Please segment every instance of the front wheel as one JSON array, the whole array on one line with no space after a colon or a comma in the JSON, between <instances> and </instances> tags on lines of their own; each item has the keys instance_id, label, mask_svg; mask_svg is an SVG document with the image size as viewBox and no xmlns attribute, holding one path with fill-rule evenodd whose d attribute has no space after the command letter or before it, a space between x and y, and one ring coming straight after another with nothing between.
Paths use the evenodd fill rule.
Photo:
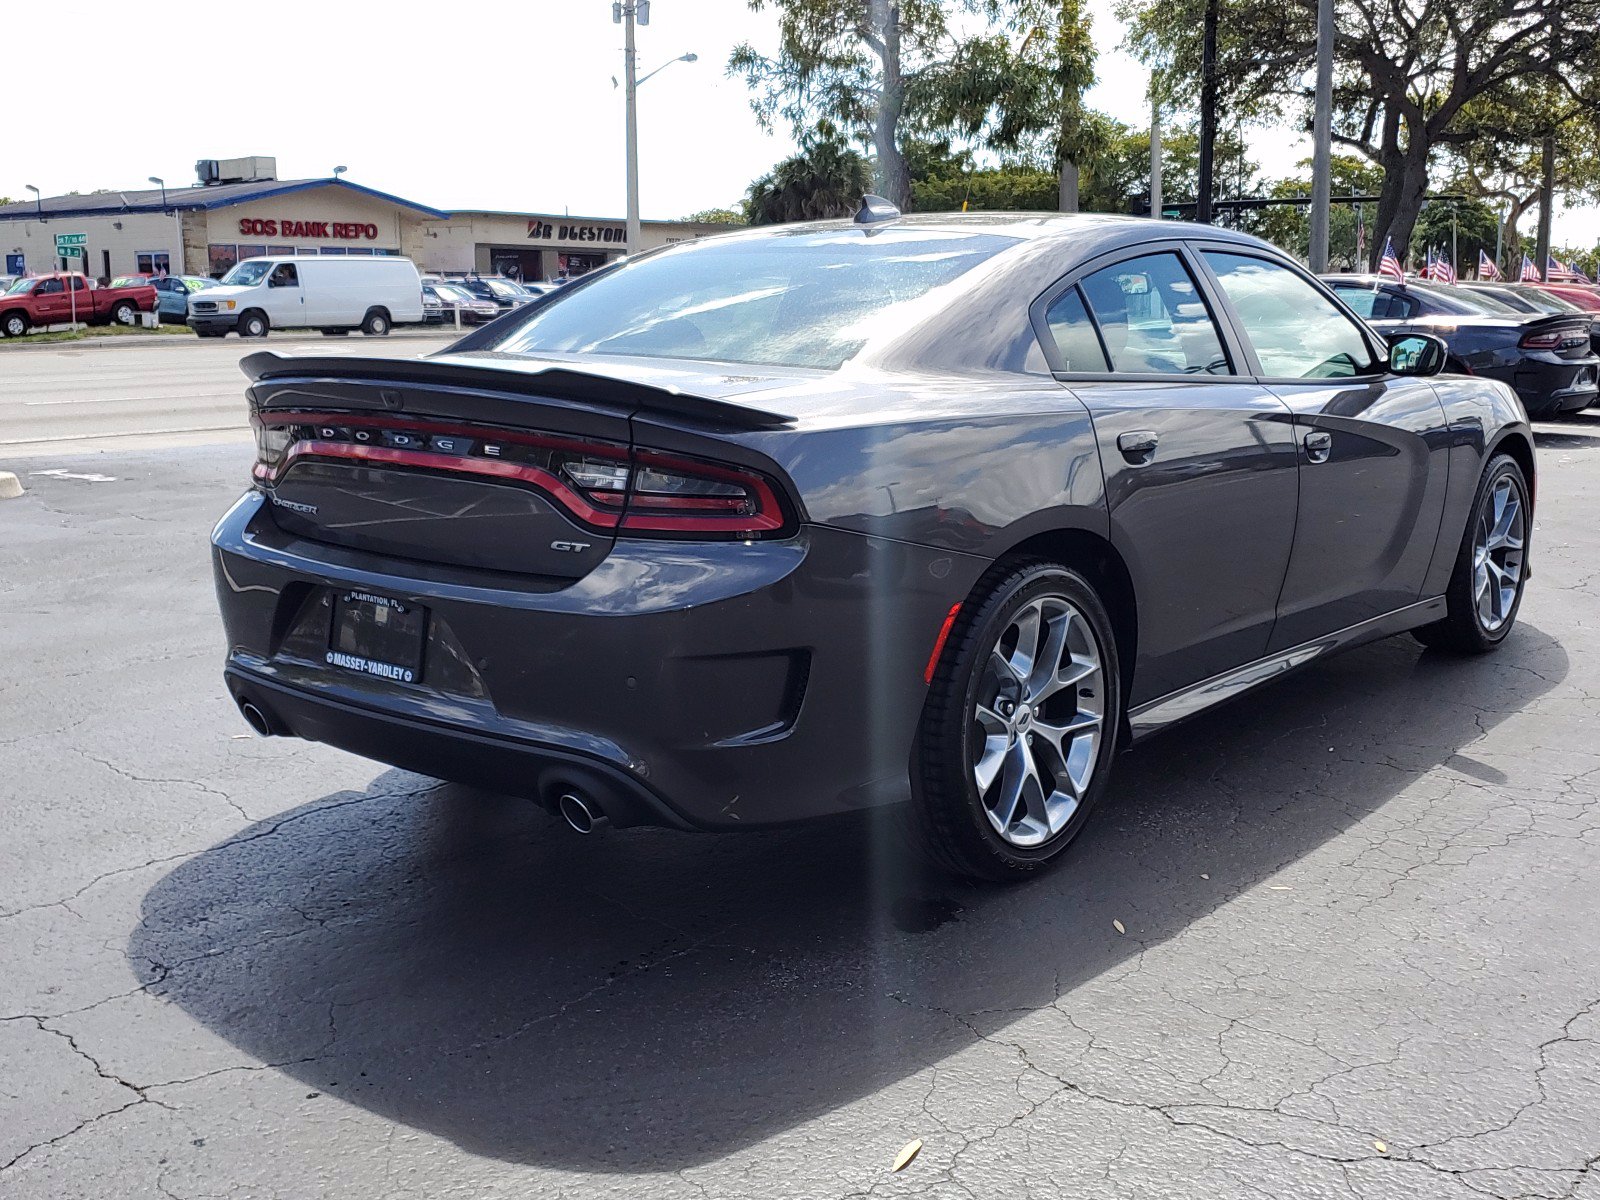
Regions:
<instances>
[{"instance_id":1,"label":"front wheel","mask_svg":"<svg viewBox=\"0 0 1600 1200\"><path fill-rule=\"evenodd\" d=\"M265 314L255 310L249 310L238 319L237 329L240 337L257 338L266 337L269 329L269 323Z\"/></svg>"},{"instance_id":2,"label":"front wheel","mask_svg":"<svg viewBox=\"0 0 1600 1200\"><path fill-rule=\"evenodd\" d=\"M1077 835L1104 789L1120 727L1122 696L1117 647L1109 617L1095 589L1082 575L1060 563L1034 561L995 565L961 609L931 684L914 752L912 822L918 840L938 864L965 876L1002 881L1022 878L1054 861Z\"/></svg>"},{"instance_id":3,"label":"front wheel","mask_svg":"<svg viewBox=\"0 0 1600 1200\"><path fill-rule=\"evenodd\" d=\"M1467 654L1481 654L1496 649L1511 632L1519 609L1526 580L1527 551L1531 524L1528 483L1516 459L1501 453L1492 458L1483 472L1446 592L1446 617L1413 631L1418 640L1430 647Z\"/></svg>"},{"instance_id":4,"label":"front wheel","mask_svg":"<svg viewBox=\"0 0 1600 1200\"><path fill-rule=\"evenodd\" d=\"M23 313L13 312L5 315L0 321L0 333L7 337L14 338L21 337L27 334L29 330L29 320Z\"/></svg>"}]
</instances>

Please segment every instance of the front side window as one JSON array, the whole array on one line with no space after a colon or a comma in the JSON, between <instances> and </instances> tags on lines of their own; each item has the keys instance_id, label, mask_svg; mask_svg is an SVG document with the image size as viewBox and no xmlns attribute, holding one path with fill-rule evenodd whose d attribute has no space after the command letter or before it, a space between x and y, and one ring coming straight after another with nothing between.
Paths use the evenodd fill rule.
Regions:
<instances>
[{"instance_id":1,"label":"front side window","mask_svg":"<svg viewBox=\"0 0 1600 1200\"><path fill-rule=\"evenodd\" d=\"M1287 268L1266 259L1206 249L1204 257L1216 275L1258 357L1264 374L1276 378L1342 378L1374 371L1373 351L1359 327L1303 278Z\"/></svg>"},{"instance_id":2,"label":"front side window","mask_svg":"<svg viewBox=\"0 0 1600 1200\"><path fill-rule=\"evenodd\" d=\"M1198 374L1226 375L1232 373L1217 327L1192 276L1176 253L1158 253L1125 260L1087 276L1080 286L1099 327L1114 373Z\"/></svg>"},{"instance_id":3,"label":"front side window","mask_svg":"<svg viewBox=\"0 0 1600 1200\"><path fill-rule=\"evenodd\" d=\"M494 348L504 352L639 355L836 370L875 339L889 339L916 325L933 293L1015 243L1008 235L909 228L816 231L691 242L627 263L535 309Z\"/></svg>"},{"instance_id":4,"label":"front side window","mask_svg":"<svg viewBox=\"0 0 1600 1200\"><path fill-rule=\"evenodd\" d=\"M41 280L35 291L35 295L62 294L65 290L61 280L56 278Z\"/></svg>"},{"instance_id":5,"label":"front side window","mask_svg":"<svg viewBox=\"0 0 1600 1200\"><path fill-rule=\"evenodd\" d=\"M298 287L298 275L294 265L285 263L277 266L274 270L271 277L270 286L281 287Z\"/></svg>"}]
</instances>

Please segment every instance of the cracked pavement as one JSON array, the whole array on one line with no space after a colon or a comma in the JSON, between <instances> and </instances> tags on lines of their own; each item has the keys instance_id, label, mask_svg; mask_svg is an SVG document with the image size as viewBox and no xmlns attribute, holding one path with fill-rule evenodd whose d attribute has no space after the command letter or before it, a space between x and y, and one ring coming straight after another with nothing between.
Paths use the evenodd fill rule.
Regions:
<instances>
[{"instance_id":1,"label":"cracked pavement","mask_svg":"<svg viewBox=\"0 0 1600 1200\"><path fill-rule=\"evenodd\" d=\"M115 482L31 477L29 495L0 507L0 1107L0 1198L425 1197L1291 1197L1600 1200L1600 617L1593 497L1600 494L1600 416L1542 429L1535 571L1517 632L1498 656L1454 661L1399 637L1341 656L1204 716L1121 759L1116 792L1055 874L1018 889L973 888L918 871L895 853L891 823L864 818L749 836L694 837L641 829L580 840L524 802L437 783L310 744L252 738L225 697L205 533L246 479L248 449L233 445L42 459ZM926 1145L901 1175L887 1167L912 1137Z\"/></svg>"}]
</instances>

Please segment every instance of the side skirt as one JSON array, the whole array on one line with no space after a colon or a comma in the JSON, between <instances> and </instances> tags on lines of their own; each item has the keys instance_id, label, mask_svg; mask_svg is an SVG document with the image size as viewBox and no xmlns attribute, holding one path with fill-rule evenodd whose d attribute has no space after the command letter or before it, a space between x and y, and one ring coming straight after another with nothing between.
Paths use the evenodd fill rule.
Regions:
<instances>
[{"instance_id":1,"label":"side skirt","mask_svg":"<svg viewBox=\"0 0 1600 1200\"><path fill-rule=\"evenodd\" d=\"M1141 705L1128 713L1128 722L1135 742L1330 654L1430 623L1445 616L1446 602L1442 596L1426 600L1268 656Z\"/></svg>"}]
</instances>

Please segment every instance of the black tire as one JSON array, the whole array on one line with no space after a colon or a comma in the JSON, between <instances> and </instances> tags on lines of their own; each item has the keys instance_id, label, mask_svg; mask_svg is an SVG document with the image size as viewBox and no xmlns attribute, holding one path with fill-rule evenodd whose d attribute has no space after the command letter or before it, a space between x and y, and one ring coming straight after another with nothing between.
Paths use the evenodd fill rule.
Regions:
<instances>
[{"instance_id":1,"label":"black tire","mask_svg":"<svg viewBox=\"0 0 1600 1200\"><path fill-rule=\"evenodd\" d=\"M30 326L30 320L24 312L7 312L0 320L0 336L11 337L22 337L28 333Z\"/></svg>"},{"instance_id":2,"label":"black tire","mask_svg":"<svg viewBox=\"0 0 1600 1200\"><path fill-rule=\"evenodd\" d=\"M1473 499L1446 593L1447 613L1443 619L1413 631L1414 636L1427 647L1462 654L1483 654L1497 649L1513 629L1527 579L1526 566L1532 527L1532 513L1527 482L1518 462L1508 454L1496 454L1486 466ZM1503 481L1507 481L1521 508L1523 530L1512 599L1500 606L1503 617L1497 625L1486 619L1479 606L1480 581L1476 559L1481 524L1487 517L1492 523L1496 493Z\"/></svg>"},{"instance_id":3,"label":"black tire","mask_svg":"<svg viewBox=\"0 0 1600 1200\"><path fill-rule=\"evenodd\" d=\"M131 327L136 321L137 307L131 302L125 300L114 303L108 314L108 324L127 326Z\"/></svg>"},{"instance_id":4,"label":"black tire","mask_svg":"<svg viewBox=\"0 0 1600 1200\"><path fill-rule=\"evenodd\" d=\"M1096 590L1083 576L1061 563L1029 559L997 562L982 578L953 625L931 683L913 753L911 823L913 840L936 865L962 876L993 881L1018 881L1056 861L1087 821L1106 786L1121 729L1123 696L1118 649L1110 619ZM1010 825L1007 817L992 819L974 777L978 707L991 655L1011 633L1013 619L1036 601L1072 607L1084 620L1099 658L1098 686L1084 679L1045 703L1099 704L1098 741L1084 788L1065 822L1036 845L1019 845L1001 834L995 822ZM1017 744L1023 735L1012 728L1004 752L1034 753ZM1028 704L1016 704L1009 720L1031 720ZM989 786L1004 788L1009 765L1001 768ZM997 710L1006 707L997 697L991 700ZM1046 719L1042 704L1037 719Z\"/></svg>"},{"instance_id":5,"label":"black tire","mask_svg":"<svg viewBox=\"0 0 1600 1200\"><path fill-rule=\"evenodd\" d=\"M367 312L360 327L362 333L367 336L387 336L392 327L392 321L387 310L380 308L374 308Z\"/></svg>"},{"instance_id":6,"label":"black tire","mask_svg":"<svg viewBox=\"0 0 1600 1200\"><path fill-rule=\"evenodd\" d=\"M239 317L236 328L239 336L247 338L266 338L270 329L270 322L267 316L259 310L248 310Z\"/></svg>"}]
</instances>

